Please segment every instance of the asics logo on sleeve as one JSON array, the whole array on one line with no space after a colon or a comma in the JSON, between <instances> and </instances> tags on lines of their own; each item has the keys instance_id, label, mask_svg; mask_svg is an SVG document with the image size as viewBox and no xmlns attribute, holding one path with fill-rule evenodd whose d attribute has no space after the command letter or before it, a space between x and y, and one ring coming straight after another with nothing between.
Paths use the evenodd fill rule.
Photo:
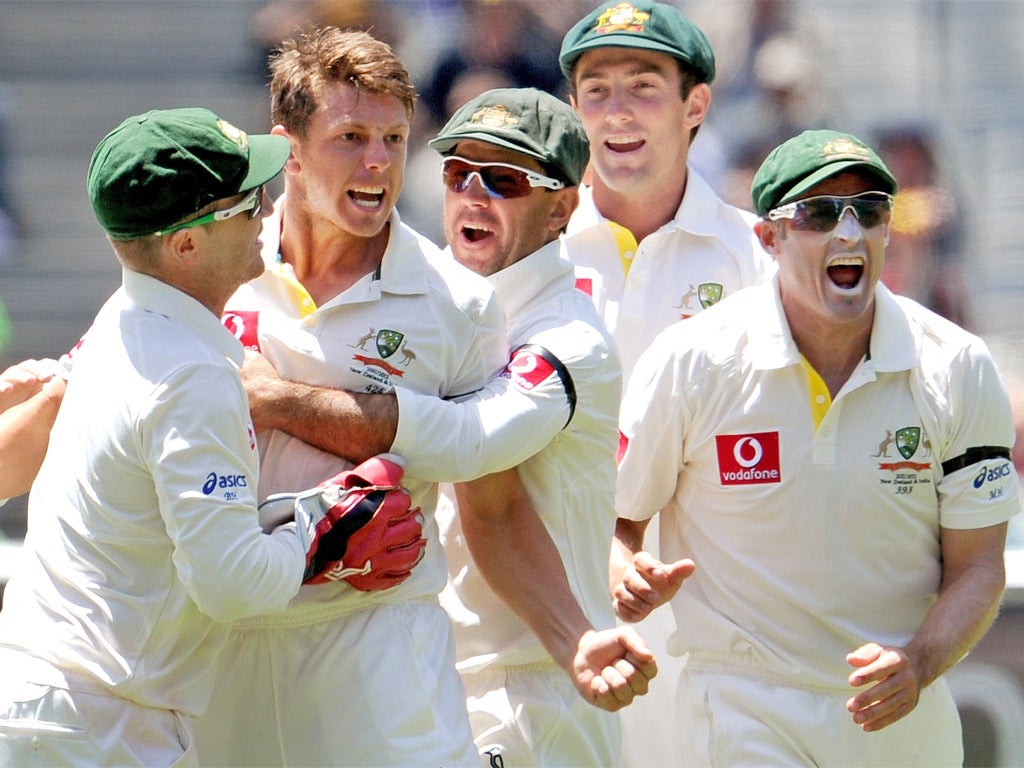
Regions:
<instances>
[{"instance_id":1,"label":"asics logo on sleeve","mask_svg":"<svg viewBox=\"0 0 1024 768\"><path fill-rule=\"evenodd\" d=\"M202 491L204 495L211 495L216 489L229 490L237 488L244 488L248 486L247 476L243 474L233 475L218 475L215 471L208 474L202 487Z\"/></svg>"}]
</instances>

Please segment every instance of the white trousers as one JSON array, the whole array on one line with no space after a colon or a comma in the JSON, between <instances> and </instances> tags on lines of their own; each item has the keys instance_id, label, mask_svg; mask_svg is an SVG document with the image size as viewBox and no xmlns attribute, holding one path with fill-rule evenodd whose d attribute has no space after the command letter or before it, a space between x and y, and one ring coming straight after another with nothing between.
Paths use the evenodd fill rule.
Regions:
<instances>
[{"instance_id":1,"label":"white trousers","mask_svg":"<svg viewBox=\"0 0 1024 768\"><path fill-rule=\"evenodd\" d=\"M450 621L438 603L385 604L346 617L306 624L234 629L218 661L214 691L208 710L196 723L197 755L204 766L353 766L389 766L405 768L478 765L470 731L463 689L454 665L454 644Z\"/></svg>"},{"instance_id":2,"label":"white trousers","mask_svg":"<svg viewBox=\"0 0 1024 768\"><path fill-rule=\"evenodd\" d=\"M147 768L162 766L189 767L198 766L191 731L191 720L176 712L144 707L121 698L28 683L14 679L18 670L4 669L0 678L0 766L16 766L23 768L62 766L143 766Z\"/></svg>"},{"instance_id":3,"label":"white trousers","mask_svg":"<svg viewBox=\"0 0 1024 768\"><path fill-rule=\"evenodd\" d=\"M909 715L880 731L867 733L854 723L844 704L854 692L828 693L795 688L739 675L686 669L679 680L676 719L681 722L677 766L742 766L795 766L866 767L873 766L925 767L962 766L963 758L961 727L955 704L943 677L922 692L917 707Z\"/></svg>"},{"instance_id":4,"label":"white trousers","mask_svg":"<svg viewBox=\"0 0 1024 768\"><path fill-rule=\"evenodd\" d=\"M551 662L543 664L514 667L488 667L480 671L463 675L470 720L476 745L484 768L578 768L618 765L620 735L618 715L595 708L580 695L566 673Z\"/></svg>"}]
</instances>

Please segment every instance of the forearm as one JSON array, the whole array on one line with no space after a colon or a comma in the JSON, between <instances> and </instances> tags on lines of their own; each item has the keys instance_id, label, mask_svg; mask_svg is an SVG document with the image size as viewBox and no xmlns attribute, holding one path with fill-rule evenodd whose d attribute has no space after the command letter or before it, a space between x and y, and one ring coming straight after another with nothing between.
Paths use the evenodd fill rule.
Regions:
<instances>
[{"instance_id":1,"label":"forearm","mask_svg":"<svg viewBox=\"0 0 1024 768\"><path fill-rule=\"evenodd\" d=\"M592 627L572 593L560 555L543 523L533 508L521 485L516 469L455 486L463 535L476 565L491 588L520 619L532 629L557 664L572 675L575 655L581 639Z\"/></svg>"},{"instance_id":2,"label":"forearm","mask_svg":"<svg viewBox=\"0 0 1024 768\"><path fill-rule=\"evenodd\" d=\"M398 404L393 394L373 395L315 386L278 378L271 386L263 387L258 393L249 389L250 408L254 425L257 433L276 428L320 449L357 463L390 450L398 422Z\"/></svg>"},{"instance_id":3,"label":"forearm","mask_svg":"<svg viewBox=\"0 0 1024 768\"><path fill-rule=\"evenodd\" d=\"M23 402L0 413L0 498L7 498L27 493L40 467L48 446L50 431L56 418L66 385L63 379L55 378L45 384L40 392Z\"/></svg>"},{"instance_id":4,"label":"forearm","mask_svg":"<svg viewBox=\"0 0 1024 768\"><path fill-rule=\"evenodd\" d=\"M965 568L947 583L943 583L938 598L928 612L921 626L904 650L913 662L922 688L928 685L963 658L987 632L996 617L1005 582L1003 563L1001 557L996 561L985 561Z\"/></svg>"}]
</instances>

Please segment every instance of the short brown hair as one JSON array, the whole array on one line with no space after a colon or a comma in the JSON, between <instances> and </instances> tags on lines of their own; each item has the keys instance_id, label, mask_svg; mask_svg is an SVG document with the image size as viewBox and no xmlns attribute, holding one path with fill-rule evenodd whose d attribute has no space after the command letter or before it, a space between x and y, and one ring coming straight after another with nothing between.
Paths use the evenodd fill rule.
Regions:
<instances>
[{"instance_id":1,"label":"short brown hair","mask_svg":"<svg viewBox=\"0 0 1024 768\"><path fill-rule=\"evenodd\" d=\"M311 117L317 108L324 88L332 83L345 82L371 93L393 94L402 102L411 121L415 106L416 92L408 72L387 44L362 31L343 31L336 27L321 27L311 32L283 42L270 58L271 82L271 111L273 121L299 136L304 136Z\"/></svg>"}]
</instances>

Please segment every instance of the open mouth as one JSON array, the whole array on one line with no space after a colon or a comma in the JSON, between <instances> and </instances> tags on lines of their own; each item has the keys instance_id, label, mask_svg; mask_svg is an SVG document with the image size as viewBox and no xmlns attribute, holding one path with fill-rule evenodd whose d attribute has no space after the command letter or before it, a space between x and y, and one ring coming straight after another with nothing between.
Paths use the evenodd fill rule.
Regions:
<instances>
[{"instance_id":1,"label":"open mouth","mask_svg":"<svg viewBox=\"0 0 1024 768\"><path fill-rule=\"evenodd\" d=\"M606 147L615 152L629 152L637 150L644 145L644 140L638 136L632 135L624 135L622 136L611 137L605 140Z\"/></svg>"},{"instance_id":2,"label":"open mouth","mask_svg":"<svg viewBox=\"0 0 1024 768\"><path fill-rule=\"evenodd\" d=\"M480 225L466 225L461 228L462 237L468 242L475 243L482 241L493 235L493 231Z\"/></svg>"},{"instance_id":3,"label":"open mouth","mask_svg":"<svg viewBox=\"0 0 1024 768\"><path fill-rule=\"evenodd\" d=\"M382 205L384 197L384 187L361 187L348 190L348 195L359 207L371 210L377 209Z\"/></svg>"},{"instance_id":4,"label":"open mouth","mask_svg":"<svg viewBox=\"0 0 1024 768\"><path fill-rule=\"evenodd\" d=\"M852 289L858 285L863 275L865 267L865 260L861 257L840 257L831 262L827 268L827 273L833 284L842 289Z\"/></svg>"}]
</instances>

